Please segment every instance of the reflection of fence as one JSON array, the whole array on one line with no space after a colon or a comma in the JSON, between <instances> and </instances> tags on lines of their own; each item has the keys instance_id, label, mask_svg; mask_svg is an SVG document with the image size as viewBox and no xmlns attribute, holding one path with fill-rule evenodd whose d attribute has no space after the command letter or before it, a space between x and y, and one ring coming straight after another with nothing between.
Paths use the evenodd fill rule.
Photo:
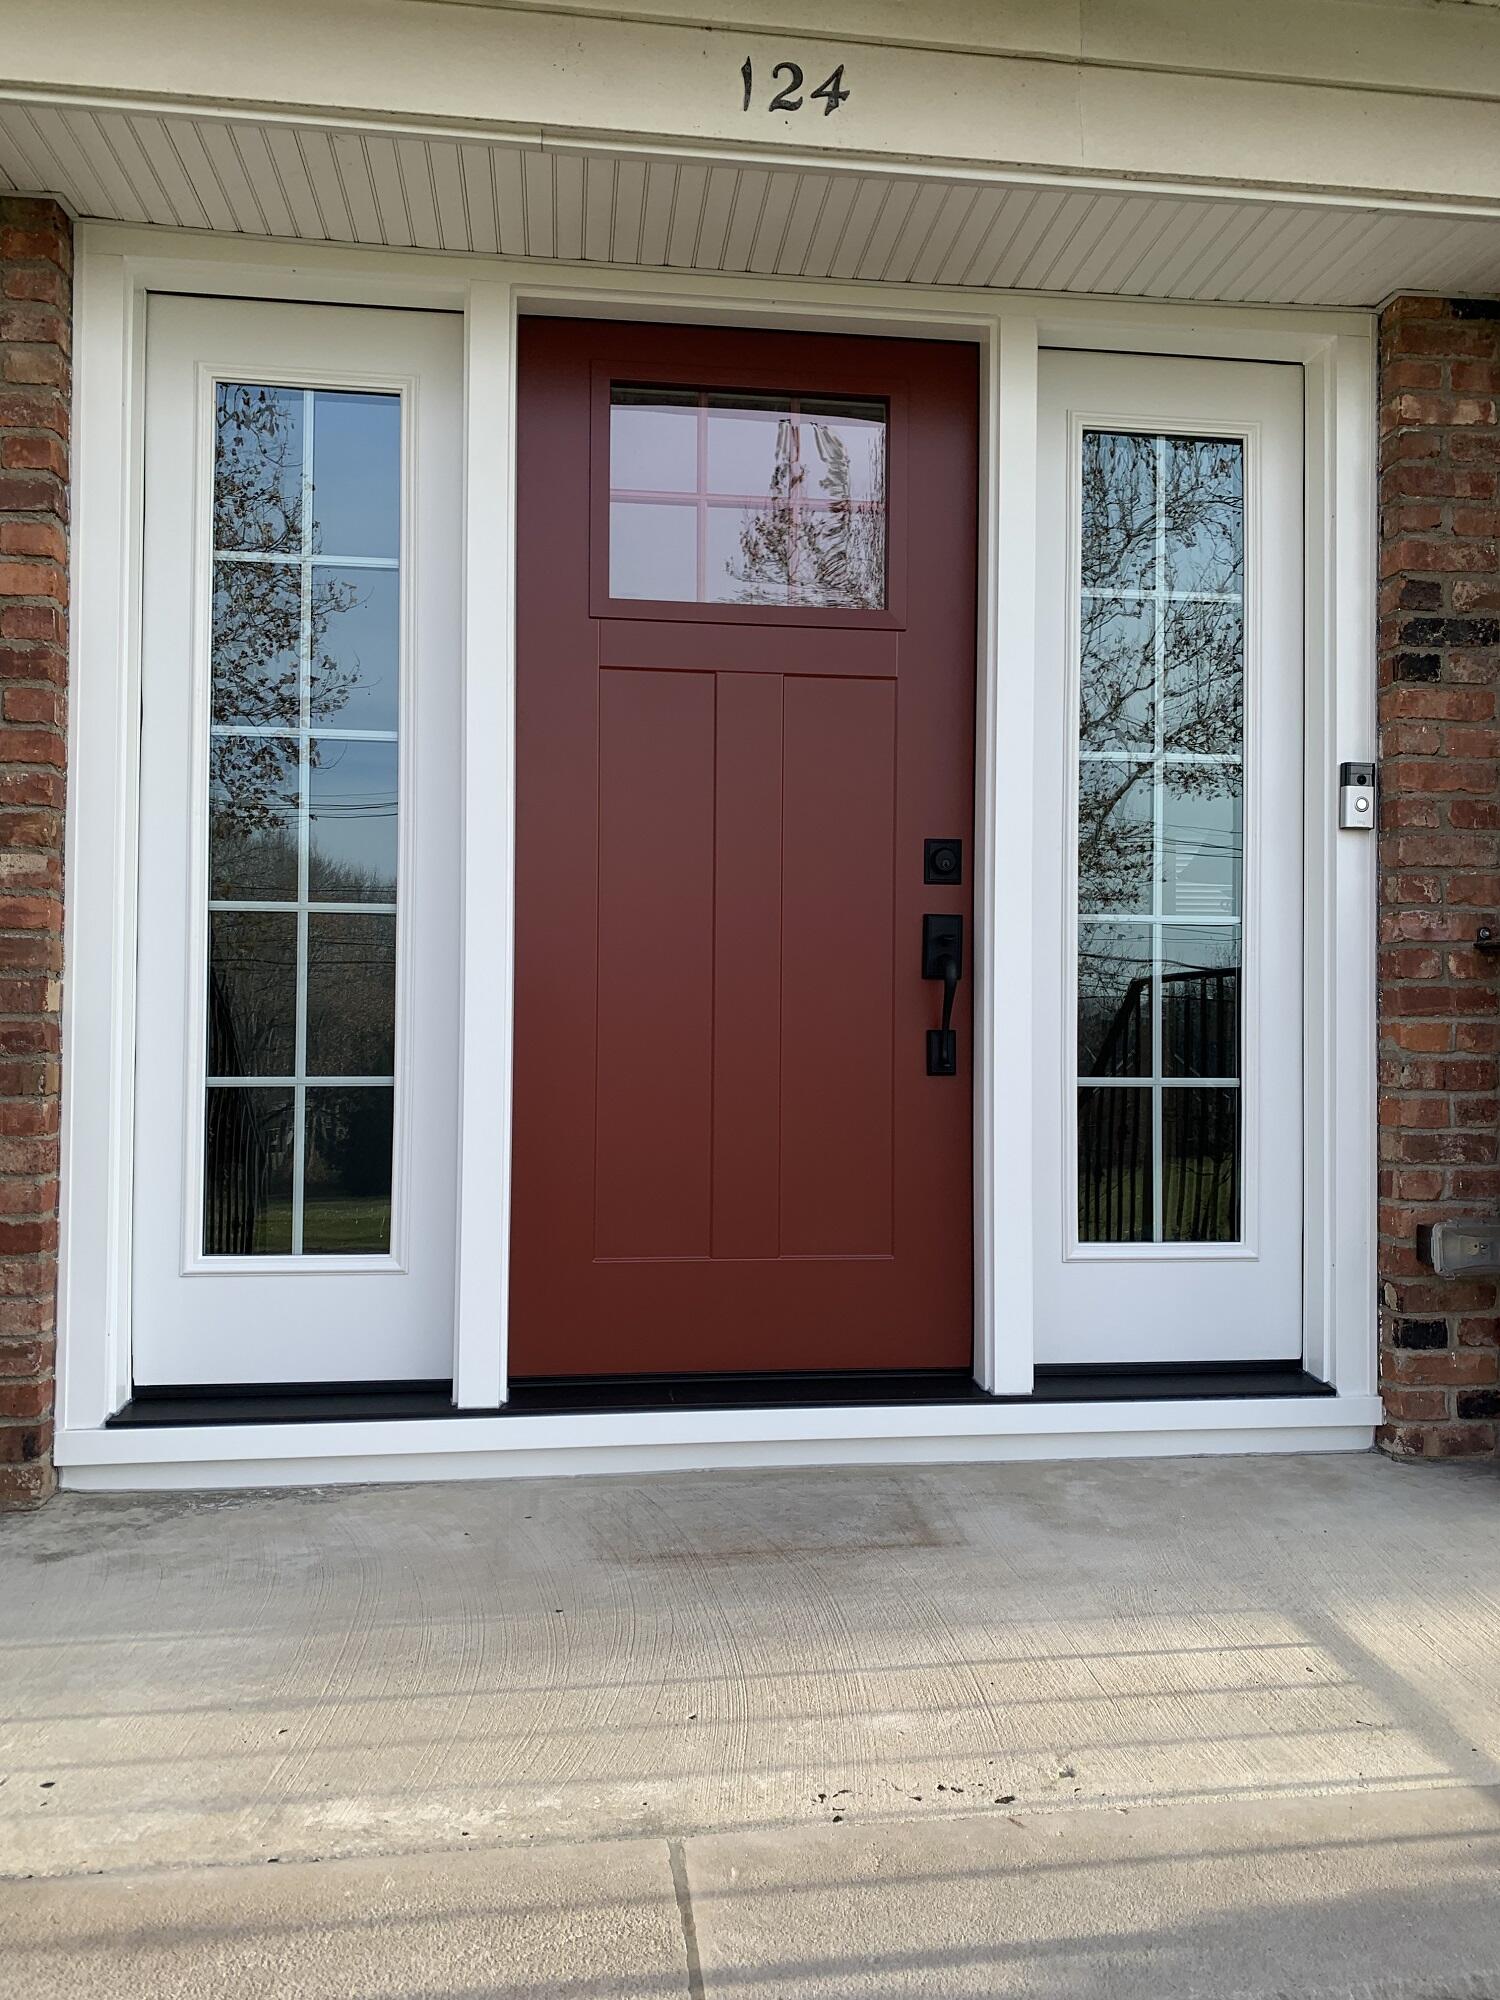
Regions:
<instances>
[{"instance_id":1,"label":"reflection of fence","mask_svg":"<svg viewBox=\"0 0 1500 2000\"><path fill-rule=\"evenodd\" d=\"M249 1091L218 1088L207 1091L205 1148L204 1254L214 1256L250 1255L256 1251L258 1226L267 1198L272 1160L271 1132L257 1119ZM242 1068L233 1011L216 971L209 974L209 1047L216 1052L221 1074L238 1074Z\"/></svg>"},{"instance_id":2,"label":"reflection of fence","mask_svg":"<svg viewBox=\"0 0 1500 2000\"><path fill-rule=\"evenodd\" d=\"M1079 1236L1085 1242L1143 1242L1153 1237L1153 1170L1162 1172L1163 1238L1169 1241L1222 1241L1237 1234L1239 1193L1238 1090L1192 1087L1192 1078L1238 1074L1239 968L1195 969L1162 975L1163 1056L1170 1059L1171 1087L1163 1091L1162 1159L1154 1161L1149 1080L1153 1071L1149 998L1151 978L1143 975L1129 982L1089 1073L1121 1081L1093 1089L1080 1077L1078 1112Z\"/></svg>"}]
</instances>

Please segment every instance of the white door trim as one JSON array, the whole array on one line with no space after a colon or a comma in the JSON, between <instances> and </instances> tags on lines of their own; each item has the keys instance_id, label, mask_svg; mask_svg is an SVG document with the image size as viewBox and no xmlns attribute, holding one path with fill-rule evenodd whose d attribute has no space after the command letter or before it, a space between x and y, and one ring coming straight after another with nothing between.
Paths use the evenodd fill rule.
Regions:
<instances>
[{"instance_id":1,"label":"white door trim","mask_svg":"<svg viewBox=\"0 0 1500 2000\"><path fill-rule=\"evenodd\" d=\"M893 333L977 342L984 359L979 696L980 1046L976 1051L976 1372L986 1388L1023 1395L1031 1383L1030 1254L1025 1225L1029 1032L1008 973L1030 925L1030 868L989 867L989 853L1023 853L1030 838L1032 776L1028 732L1010 725L1033 675L1037 348L1051 344L1298 362L1308 390L1308 1210L1308 1364L1357 1401L1340 1417L1371 1425L1375 1351L1374 841L1334 832L1335 760L1374 754L1374 324L1367 314L1188 306L653 273L302 245L88 223L78 229L75 573L66 932L59 1464L75 1463L73 1434L96 1433L129 1393L130 1081L132 1071L142 303L151 289L314 301L458 307L468 315L465 629L466 827L461 1053L464 1093L455 1395L465 1408L493 1407L503 1389L512 953L508 907L496 924L494 885L510 879L513 687L514 323L519 311L667 318ZM658 1419L617 1419L622 1432L655 1435ZM156 1452L192 1432L153 1432Z\"/></svg>"}]
</instances>

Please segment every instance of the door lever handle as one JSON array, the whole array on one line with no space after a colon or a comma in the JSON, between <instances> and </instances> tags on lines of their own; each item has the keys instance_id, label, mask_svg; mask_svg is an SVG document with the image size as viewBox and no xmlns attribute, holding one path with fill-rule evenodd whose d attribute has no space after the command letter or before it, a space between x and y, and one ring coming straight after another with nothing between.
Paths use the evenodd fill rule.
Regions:
<instances>
[{"instance_id":1,"label":"door lever handle","mask_svg":"<svg viewBox=\"0 0 1500 2000\"><path fill-rule=\"evenodd\" d=\"M937 1076L957 1075L957 1038L951 1024L958 983L962 973L963 917L944 913L926 913L923 919L922 952L922 975L925 980L941 981L944 989L941 1028L928 1030L926 1040L927 1074Z\"/></svg>"},{"instance_id":2,"label":"door lever handle","mask_svg":"<svg viewBox=\"0 0 1500 2000\"><path fill-rule=\"evenodd\" d=\"M947 1035L951 1030L952 1014L960 973L958 961L950 955L942 961L940 970L944 988L941 1033Z\"/></svg>"}]
</instances>

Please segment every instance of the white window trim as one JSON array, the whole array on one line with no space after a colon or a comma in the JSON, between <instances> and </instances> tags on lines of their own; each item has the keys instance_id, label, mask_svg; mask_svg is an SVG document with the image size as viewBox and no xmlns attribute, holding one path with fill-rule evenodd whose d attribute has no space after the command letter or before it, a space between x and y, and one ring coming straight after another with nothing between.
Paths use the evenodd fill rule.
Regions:
<instances>
[{"instance_id":1,"label":"white window trim","mask_svg":"<svg viewBox=\"0 0 1500 2000\"><path fill-rule=\"evenodd\" d=\"M1076 1455L1087 1450L1299 1449L1367 1445L1375 1422L1375 840L1336 832L1336 760L1374 754L1374 321L1361 313L1177 305L631 271L302 244L281 252L259 241L87 223L77 237L74 595L68 813L58 1462L70 1483L205 1483L210 1466L291 1480L539 1470L539 1451L574 1470L666 1463L864 1456ZM519 311L875 332L973 341L982 363L975 1006L976 1379L998 1395L1026 1395L1031 1387L1030 998L1027 981L996 976L995 946L1031 935L1037 354L1049 345L1299 363L1307 388L1306 1366L1337 1389L1329 1399L927 1410L644 1414L573 1420L480 1416L405 1423L104 1431L128 1395L144 299L157 288L219 296L456 309L466 314L464 816L459 1259L454 1357L455 1401L466 1410L494 1410L504 1393L510 1148L512 910L493 893L514 871L514 326Z\"/></svg>"}]
</instances>

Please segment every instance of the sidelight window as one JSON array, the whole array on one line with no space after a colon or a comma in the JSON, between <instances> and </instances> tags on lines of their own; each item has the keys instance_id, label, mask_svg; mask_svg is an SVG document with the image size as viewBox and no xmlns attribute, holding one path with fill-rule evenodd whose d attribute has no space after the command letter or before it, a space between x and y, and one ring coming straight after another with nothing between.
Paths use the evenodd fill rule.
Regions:
<instances>
[{"instance_id":1,"label":"sidelight window","mask_svg":"<svg viewBox=\"0 0 1500 2000\"><path fill-rule=\"evenodd\" d=\"M1244 449L1241 440L1090 429L1083 436L1077 799L1077 1218L1083 1243L1235 1242L1241 1234L1242 1173L1243 769L1245 693Z\"/></svg>"},{"instance_id":2,"label":"sidelight window","mask_svg":"<svg viewBox=\"0 0 1500 2000\"><path fill-rule=\"evenodd\" d=\"M398 396L223 382L215 390L203 1245L205 1256L379 1254L390 1250L395 1059L400 641L401 402Z\"/></svg>"},{"instance_id":3,"label":"sidelight window","mask_svg":"<svg viewBox=\"0 0 1500 2000\"><path fill-rule=\"evenodd\" d=\"M615 384L610 393L609 593L615 598L832 609L881 609L886 604L886 405L880 401L764 395Z\"/></svg>"}]
</instances>

